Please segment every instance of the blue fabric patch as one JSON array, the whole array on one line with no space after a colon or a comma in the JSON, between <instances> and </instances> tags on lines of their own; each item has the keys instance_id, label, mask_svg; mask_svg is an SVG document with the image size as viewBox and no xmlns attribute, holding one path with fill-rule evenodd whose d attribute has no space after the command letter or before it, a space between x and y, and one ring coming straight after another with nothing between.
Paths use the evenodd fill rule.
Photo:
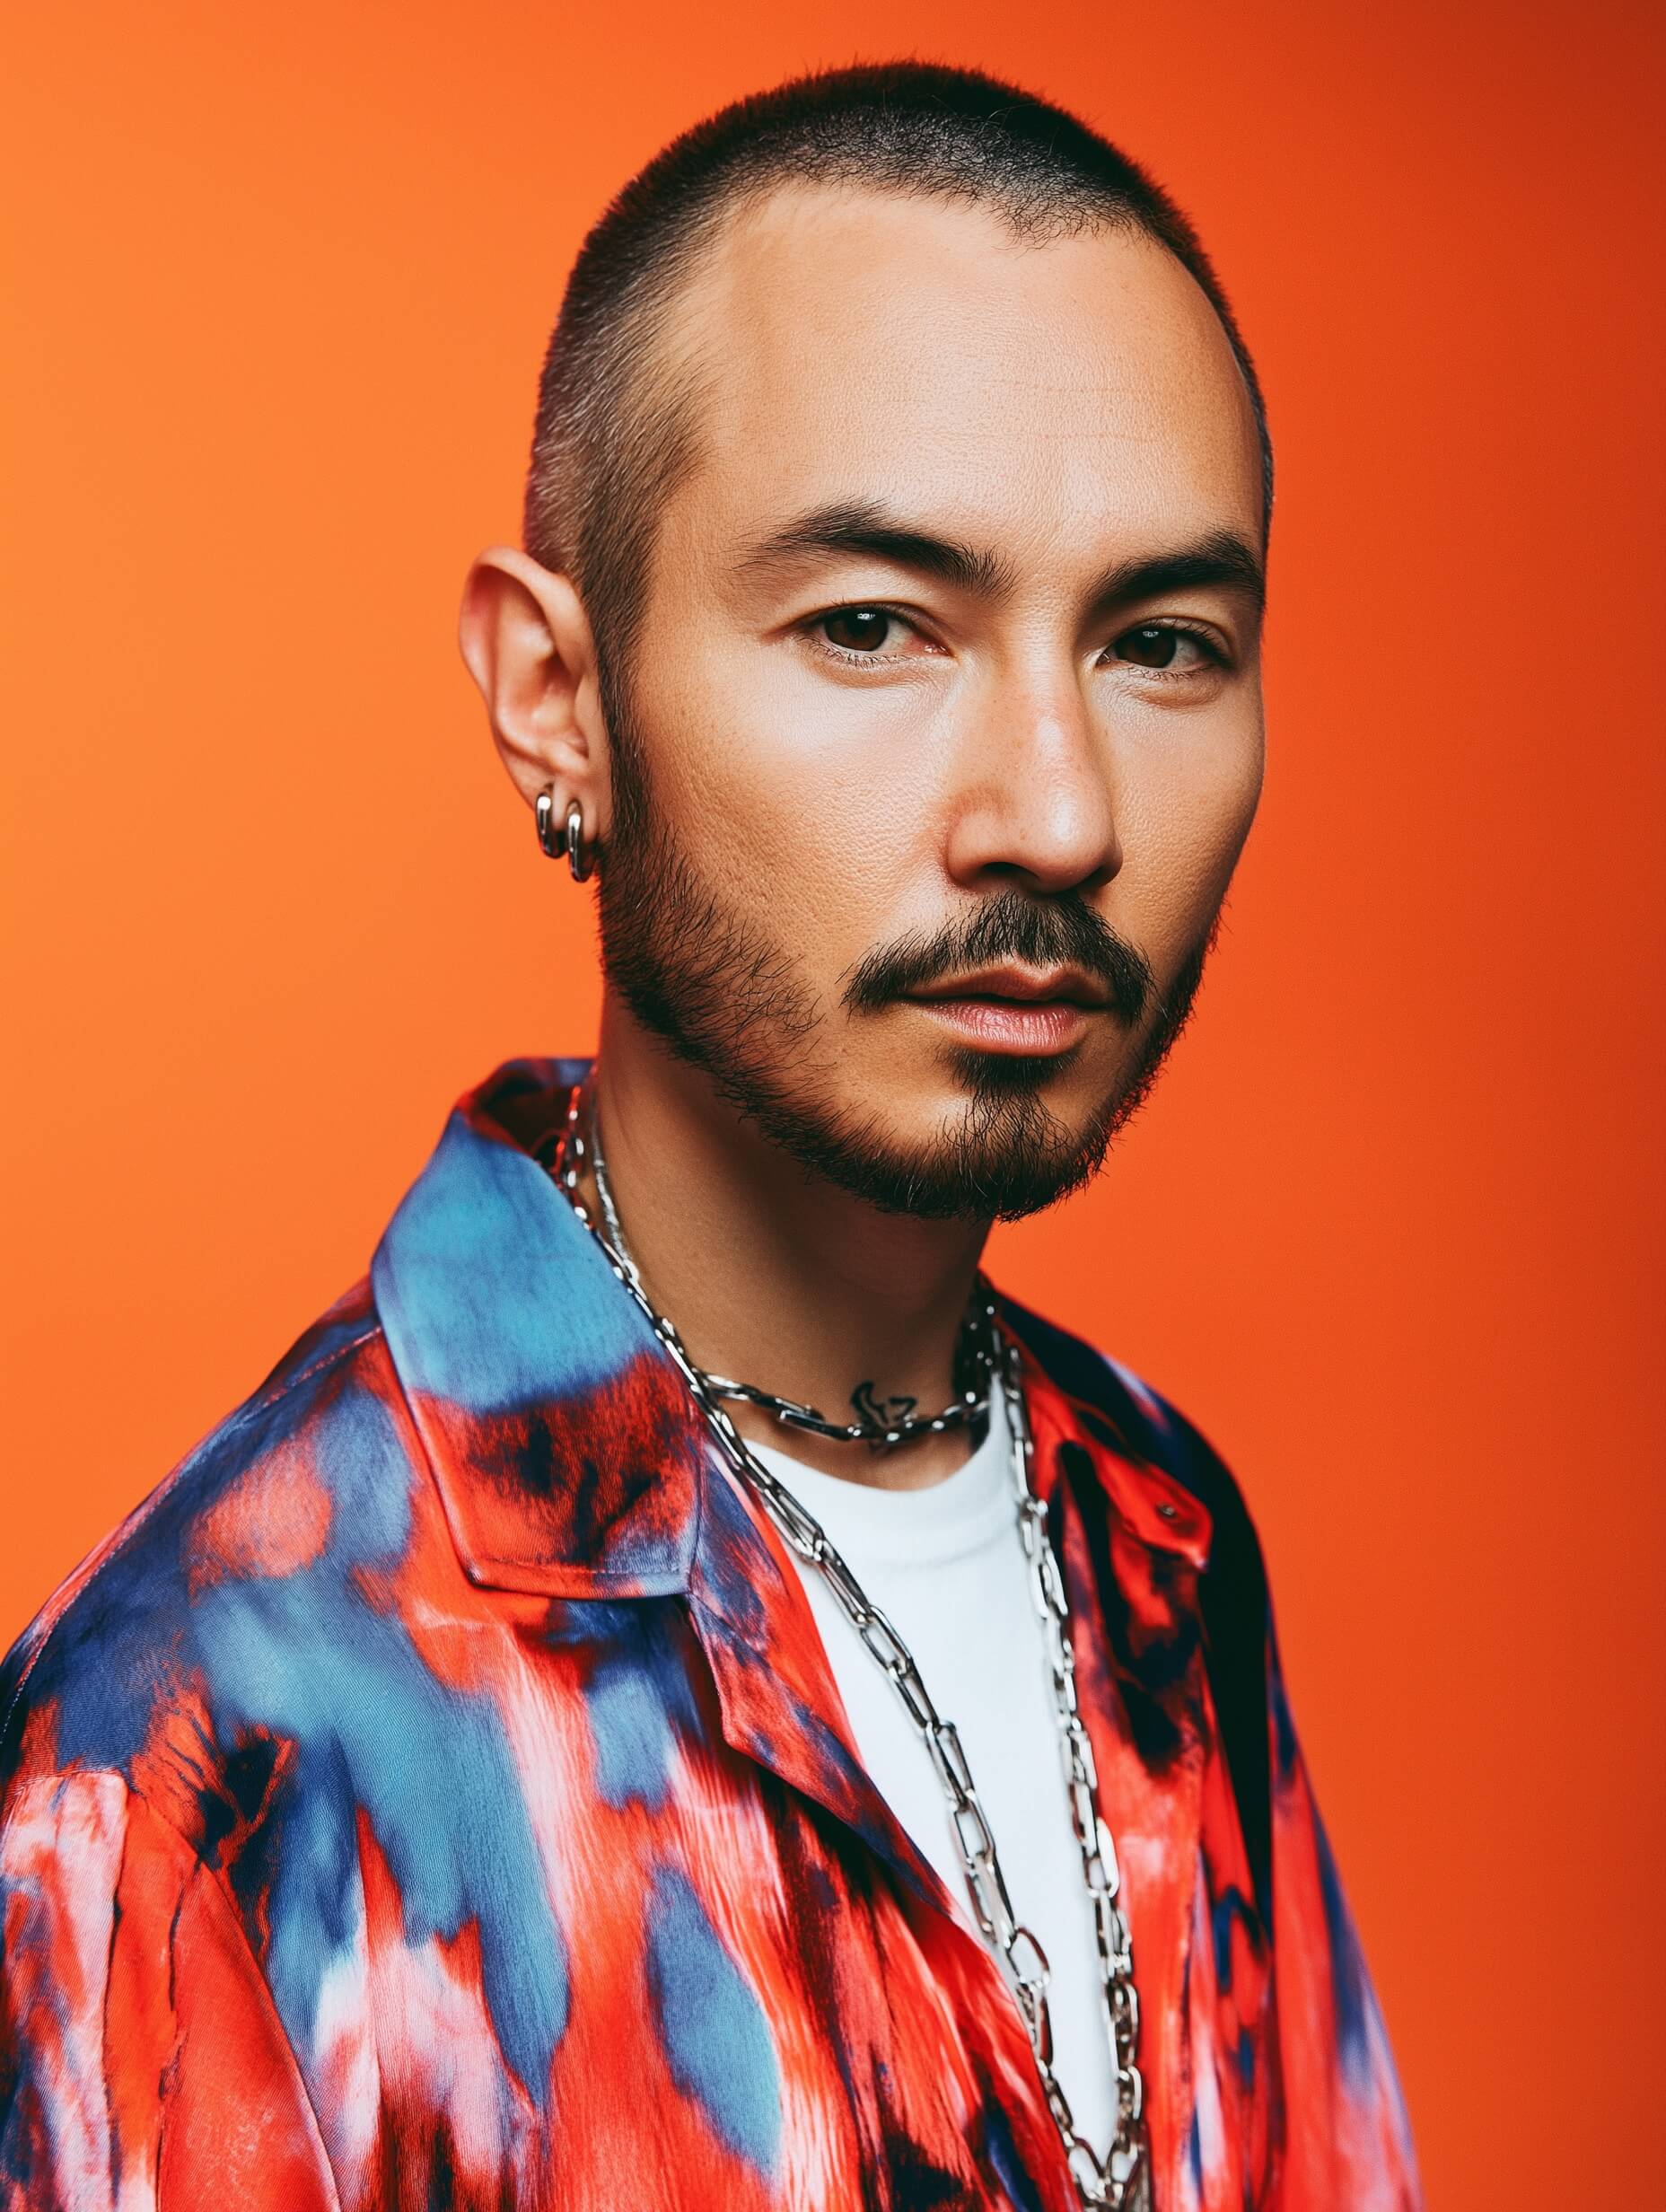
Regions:
<instances>
[{"instance_id":1,"label":"blue fabric patch","mask_svg":"<svg viewBox=\"0 0 1666 2212\"><path fill-rule=\"evenodd\" d=\"M606 1259L544 1170L524 1153L481 1136L454 1113L430 1163L395 1213L373 1260L371 1277L378 1310L406 1384L484 1418L594 1389L621 1373L645 1347L663 1356L651 1329L632 1299L619 1292Z\"/></svg>"},{"instance_id":2,"label":"blue fabric patch","mask_svg":"<svg viewBox=\"0 0 1666 2212\"><path fill-rule=\"evenodd\" d=\"M667 1797L672 1753L678 1734L698 1739L704 1732L688 1673L688 1619L683 1608L662 1603L570 1601L552 1605L545 1633L552 1644L584 1652L589 1663L583 1688L594 1746L597 1787L604 1801L616 1811L634 1801L658 1811Z\"/></svg>"},{"instance_id":3,"label":"blue fabric patch","mask_svg":"<svg viewBox=\"0 0 1666 2212\"><path fill-rule=\"evenodd\" d=\"M665 1710L650 1681L629 1662L612 1661L601 1667L586 1689L586 1705L595 1746L597 1787L603 1800L617 1811L634 1800L658 1811L667 1794L672 1737Z\"/></svg>"},{"instance_id":4,"label":"blue fabric patch","mask_svg":"<svg viewBox=\"0 0 1666 2212\"><path fill-rule=\"evenodd\" d=\"M506 2060L540 2104L569 2006L566 1953L545 1887L522 1785L495 1707L486 1698L441 1683L429 1672L397 1612L370 1602L354 1576L395 1567L408 1540L410 1465L382 1401L334 1374L226 1425L66 1613L43 1655L31 1693L58 1698L58 1753L65 1764L128 1769L148 1735L153 1711L176 1704L181 1681L197 1679L207 1705L218 1760L203 1776L207 1788L222 1784L240 1749L272 1736L294 1747L250 1865L233 1881L247 1912L267 1882L266 1970L284 2027L299 2054L310 2051L319 1988L333 1957L355 1943L360 1913L357 1813L363 1808L401 1892L405 1930L413 1944L478 1923L485 1997ZM315 1464L332 1497L326 1549L311 1566L284 1575L226 1577L192 1593L188 1571L192 1522L222 1488L311 1418ZM328 1385L338 1394L315 1415L312 1400Z\"/></svg>"},{"instance_id":5,"label":"blue fabric patch","mask_svg":"<svg viewBox=\"0 0 1666 2212\"><path fill-rule=\"evenodd\" d=\"M1034 2182L1020 2159L1006 2115L993 2097L986 2098L982 2114L985 2151L988 2164L1014 2212L1044 2212L1042 2202Z\"/></svg>"},{"instance_id":6,"label":"blue fabric patch","mask_svg":"<svg viewBox=\"0 0 1666 2212\"><path fill-rule=\"evenodd\" d=\"M781 2085L772 2039L758 1997L721 1942L688 1879L674 1867L662 1865L656 1874L648 1901L648 1967L651 1990L662 2042L677 2087L699 2104L722 2141L768 2179L775 2175L781 2141Z\"/></svg>"},{"instance_id":7,"label":"blue fabric patch","mask_svg":"<svg viewBox=\"0 0 1666 2212\"><path fill-rule=\"evenodd\" d=\"M1315 1807L1312 1817L1320 1879L1329 1942L1330 1979L1339 2061L1344 2073L1362 2093L1368 2089L1372 2078L1370 2019L1372 2002L1363 1955L1341 1888L1338 1872L1323 1823Z\"/></svg>"},{"instance_id":8,"label":"blue fabric patch","mask_svg":"<svg viewBox=\"0 0 1666 2212\"><path fill-rule=\"evenodd\" d=\"M1213 1951L1217 1987L1223 1992L1232 1990L1233 1979L1232 1937L1233 1927L1241 1927L1252 1948L1256 1947L1258 1936L1258 1925L1248 1900L1235 1885L1228 1885L1212 1903L1211 1915Z\"/></svg>"}]
</instances>

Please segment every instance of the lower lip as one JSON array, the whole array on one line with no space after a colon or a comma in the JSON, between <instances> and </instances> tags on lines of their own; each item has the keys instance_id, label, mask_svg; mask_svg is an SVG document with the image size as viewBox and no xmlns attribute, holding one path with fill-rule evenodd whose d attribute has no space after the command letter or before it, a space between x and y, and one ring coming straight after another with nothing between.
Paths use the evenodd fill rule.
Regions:
<instances>
[{"instance_id":1,"label":"lower lip","mask_svg":"<svg viewBox=\"0 0 1666 2212\"><path fill-rule=\"evenodd\" d=\"M966 1041L992 1051L1029 1055L1060 1055L1078 1045L1086 1032L1090 1013L1076 1004L1058 1000L1029 1002L971 997L910 1001Z\"/></svg>"}]
</instances>

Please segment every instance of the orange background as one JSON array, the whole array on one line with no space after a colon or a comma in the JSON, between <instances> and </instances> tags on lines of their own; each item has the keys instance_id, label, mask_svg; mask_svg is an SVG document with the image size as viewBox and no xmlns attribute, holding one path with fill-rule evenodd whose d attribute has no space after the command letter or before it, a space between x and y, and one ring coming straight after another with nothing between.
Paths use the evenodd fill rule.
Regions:
<instances>
[{"instance_id":1,"label":"orange background","mask_svg":"<svg viewBox=\"0 0 1666 2212\"><path fill-rule=\"evenodd\" d=\"M1495 5L896 6L539 9L521 0L113 5L15 11L10 47L6 576L8 1371L0 1637L353 1277L459 1091L508 1053L586 1048L597 1003L585 900L539 858L453 651L455 595L476 545L513 532L538 357L571 252L608 192L674 130L729 96L810 64L913 51L992 66L1074 104L1153 167L1202 224L1262 365L1278 445L1268 794L1195 1032L1104 1180L1062 1212L997 1239L998 1275L1151 1374L1203 1423L1241 1470L1267 1541L1299 1716L1396 2041L1434 2204L1502 2208L1658 2203L1659 1571L1662 1530L1657 1289L1661 1265L1662 399L1639 318L1658 315L1657 54L1644 7Z\"/></svg>"}]
</instances>

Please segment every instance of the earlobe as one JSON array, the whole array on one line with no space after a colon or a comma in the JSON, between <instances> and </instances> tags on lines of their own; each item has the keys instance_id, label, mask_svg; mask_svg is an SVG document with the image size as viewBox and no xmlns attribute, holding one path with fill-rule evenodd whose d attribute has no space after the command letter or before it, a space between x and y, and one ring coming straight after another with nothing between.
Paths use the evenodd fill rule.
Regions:
<instances>
[{"instance_id":1,"label":"earlobe","mask_svg":"<svg viewBox=\"0 0 1666 2212\"><path fill-rule=\"evenodd\" d=\"M486 705L496 748L507 772L530 805L549 786L578 799L588 820L600 819L607 772L603 736L596 711L596 659L588 618L570 578L542 566L516 549L495 546L478 557L466 580L459 619L459 647Z\"/></svg>"}]
</instances>

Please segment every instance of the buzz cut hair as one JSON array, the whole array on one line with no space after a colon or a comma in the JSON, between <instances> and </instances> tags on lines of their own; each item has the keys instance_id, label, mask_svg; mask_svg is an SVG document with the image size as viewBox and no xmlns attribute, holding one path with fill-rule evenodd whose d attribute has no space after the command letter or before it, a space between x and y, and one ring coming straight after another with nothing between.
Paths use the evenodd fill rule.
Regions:
<instances>
[{"instance_id":1,"label":"buzz cut hair","mask_svg":"<svg viewBox=\"0 0 1666 2212\"><path fill-rule=\"evenodd\" d=\"M735 101L675 138L625 185L588 233L573 267L542 368L524 505L523 544L533 559L572 578L592 622L606 693L620 683L641 620L661 513L697 454L699 373L670 343L679 292L723 224L742 209L785 188L833 184L990 208L1024 241L1039 244L1103 227L1144 233L1171 253L1198 284L1220 320L1248 389L1260 443L1264 515L1271 518L1272 452L1260 383L1225 296L1190 221L1135 162L1067 111L981 72L904 60L810 74Z\"/></svg>"}]
</instances>

